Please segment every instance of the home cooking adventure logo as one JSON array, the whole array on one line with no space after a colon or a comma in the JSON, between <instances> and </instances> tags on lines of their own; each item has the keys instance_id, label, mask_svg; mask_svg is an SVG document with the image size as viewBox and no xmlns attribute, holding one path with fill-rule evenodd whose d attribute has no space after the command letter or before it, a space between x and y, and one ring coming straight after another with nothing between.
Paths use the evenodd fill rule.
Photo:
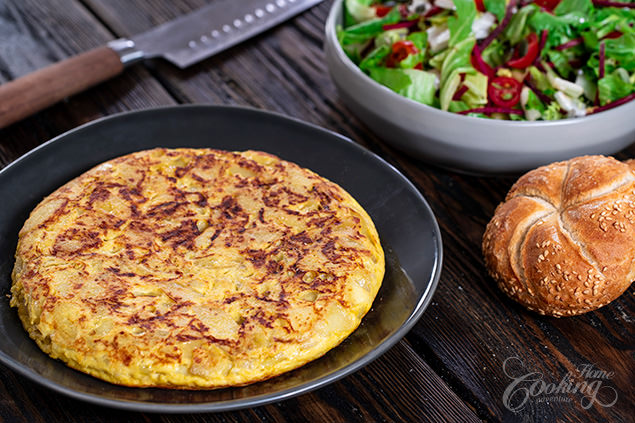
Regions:
<instances>
[{"instance_id":1,"label":"home cooking adventure logo","mask_svg":"<svg viewBox=\"0 0 635 423\"><path fill-rule=\"evenodd\" d=\"M503 393L503 402L506 408L514 413L523 409L529 401L544 402L571 402L576 396L580 395L580 404L584 409L588 409L597 404L603 407L611 407L617 402L618 396L617 391L609 383L610 379L614 376L614 372L607 372L597 368L592 364L584 364L571 371L567 372L559 381L552 382L545 380L542 373L526 369L520 357L513 356L507 358L503 363L504 374L512 380Z\"/></svg>"}]
</instances>

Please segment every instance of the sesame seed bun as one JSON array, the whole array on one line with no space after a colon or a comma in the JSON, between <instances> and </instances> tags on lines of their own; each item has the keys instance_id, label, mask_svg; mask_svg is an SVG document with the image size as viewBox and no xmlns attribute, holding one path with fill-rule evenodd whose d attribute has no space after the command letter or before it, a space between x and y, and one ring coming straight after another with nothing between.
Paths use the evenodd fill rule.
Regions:
<instances>
[{"instance_id":1,"label":"sesame seed bun","mask_svg":"<svg viewBox=\"0 0 635 423\"><path fill-rule=\"evenodd\" d=\"M537 168L522 176L512 187L505 200L498 206L492 219L487 226L483 239L483 253L488 271L507 295L527 308L544 315L559 316L579 315L606 305L621 295L630 285L635 275L635 167L632 162L627 164L610 157L598 156L585 156Z\"/></svg>"}]
</instances>

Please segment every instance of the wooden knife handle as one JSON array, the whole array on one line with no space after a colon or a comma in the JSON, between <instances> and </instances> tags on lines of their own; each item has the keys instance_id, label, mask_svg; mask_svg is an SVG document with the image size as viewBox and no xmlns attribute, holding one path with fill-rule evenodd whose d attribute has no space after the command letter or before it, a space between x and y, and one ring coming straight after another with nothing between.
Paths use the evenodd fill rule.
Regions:
<instances>
[{"instance_id":1,"label":"wooden knife handle","mask_svg":"<svg viewBox=\"0 0 635 423\"><path fill-rule=\"evenodd\" d=\"M54 104L68 96L75 94L112 77L122 72L124 67L118 54L109 47L100 47L70 58L6 83L0 86L0 129Z\"/></svg>"}]
</instances>

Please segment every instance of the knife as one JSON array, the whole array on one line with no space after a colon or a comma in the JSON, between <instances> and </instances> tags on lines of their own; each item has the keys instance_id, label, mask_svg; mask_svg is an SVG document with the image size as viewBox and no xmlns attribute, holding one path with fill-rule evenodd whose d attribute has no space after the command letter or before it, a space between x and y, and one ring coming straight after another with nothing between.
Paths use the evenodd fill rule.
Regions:
<instances>
[{"instance_id":1,"label":"knife","mask_svg":"<svg viewBox=\"0 0 635 423\"><path fill-rule=\"evenodd\" d=\"M119 74L128 66L145 59L162 58L182 69L233 46L270 28L321 2L323 0L216 0L206 6L133 37L114 40L103 46L67 59L4 84L0 86L0 129L64 99Z\"/></svg>"}]
</instances>

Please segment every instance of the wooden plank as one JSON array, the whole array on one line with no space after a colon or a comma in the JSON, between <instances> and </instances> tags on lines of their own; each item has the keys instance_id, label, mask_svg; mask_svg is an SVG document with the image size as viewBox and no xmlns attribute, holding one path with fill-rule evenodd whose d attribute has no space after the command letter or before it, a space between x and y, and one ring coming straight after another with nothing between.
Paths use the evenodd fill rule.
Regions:
<instances>
[{"instance_id":1,"label":"wooden plank","mask_svg":"<svg viewBox=\"0 0 635 423\"><path fill-rule=\"evenodd\" d=\"M364 369L342 380L314 392L282 402L256 408L223 413L194 415L157 415L120 411L87 404L50 391L4 368L0 368L0 421L33 423L57 421L80 422L89 421L95 423L114 421L140 422L157 421L168 423L205 421L210 422L252 422L257 420L274 422L325 421L336 423L393 421L398 422L424 419L428 422L478 422L476 415L463 403L410 347L406 342L401 342L380 360L372 363ZM385 392L383 387L391 387L390 392ZM36 404L47 404L41 408Z\"/></svg>"},{"instance_id":2,"label":"wooden plank","mask_svg":"<svg viewBox=\"0 0 635 423\"><path fill-rule=\"evenodd\" d=\"M191 67L184 71L160 60L145 64L180 102L225 104L247 106L275 111L332 129L349 136L360 142L374 144L374 138L361 128L359 123L338 100L336 90L330 78L323 55L323 25L331 3L326 1L286 23L250 40ZM125 37L140 33L208 3L203 0L159 1L149 2L142 0L82 0L95 13L119 36Z\"/></svg>"},{"instance_id":3,"label":"wooden plank","mask_svg":"<svg viewBox=\"0 0 635 423\"><path fill-rule=\"evenodd\" d=\"M7 0L0 3L0 83L13 79L57 61L104 44L113 38L112 34L98 22L92 14L78 2L64 0L54 0L43 2L35 0ZM0 131L2 138L0 145L0 167L50 138L74 127L102 116L124 111L163 105L174 104L174 100L144 68L137 67L110 81L73 97L34 116Z\"/></svg>"},{"instance_id":4,"label":"wooden plank","mask_svg":"<svg viewBox=\"0 0 635 423\"><path fill-rule=\"evenodd\" d=\"M209 102L248 105L275 110L334 129L389 155L389 159L413 179L428 198L441 223L445 244L446 258L443 277L433 305L408 338L418 353L434 366L452 387L486 419L513 421L627 421L634 414L631 388L633 377L633 309L632 290L607 308L582 317L558 320L540 317L526 312L505 298L486 276L480 256L480 237L487 221L513 180L473 178L437 170L402 155L380 143L355 120L340 103L326 71L321 53L321 29L328 7L326 3L286 25L183 72L159 61L148 67L180 101ZM546 380L557 382L568 372L590 363L603 370L616 372L606 385L617 390L618 402L612 407L595 406L590 410L583 410L580 403L582 395L569 395L570 402L543 403L536 397L522 410L515 414L504 408L502 394L511 381L502 371L502 362L515 355L524 360L524 370L540 372ZM201 2L120 2L91 1L87 3L119 35L129 35L199 6ZM292 400L276 405L276 411L250 411L244 417L275 419L284 413L305 413L310 410L309 417L326 415L331 411L327 405L314 407ZM66 109L62 107L60 115L24 127L24 133L10 136L19 141L32 139L38 144L68 119ZM319 393L327 399L315 403L322 404L337 400L339 395ZM340 413L356 418L359 414L353 409L346 409ZM145 72L138 65L134 72ZM634 155L632 148L623 155Z\"/></svg>"},{"instance_id":5,"label":"wooden plank","mask_svg":"<svg viewBox=\"0 0 635 423\"><path fill-rule=\"evenodd\" d=\"M351 397L348 402L335 408L330 404L333 398L341 398L351 385L345 381L310 395L280 404L214 417L218 421L252 421L257 418L279 421L297 421L296 416L301 415L309 419L317 415L336 421L349 421L350 416L357 416L366 421L372 421L371 415L382 419L389 413L394 416L414 411L429 413L431 421L446 421L438 416L453 415L456 421L470 419L470 412L452 392L442 384L429 368L422 370L423 362L410 352L403 357L398 355L392 359L407 368L412 368L413 372L400 375L402 398L411 399L407 394L420 391L419 383L426 385L431 397L423 399L421 409L407 401L401 403L386 395L376 398L371 385L357 381L355 390L362 398ZM137 67L119 79L71 99L67 103L52 108L26 121L4 130L5 139L2 146L6 163L48 138L80 123L114 111L111 104L116 104L124 110L172 102L168 95L156 84L143 67ZM23 63L6 60L2 67L6 81L27 72L102 43L112 37L78 5L22 3L7 3L6 21L28 40L35 52L33 62ZM65 420L72 421L108 421L117 420L146 421L152 418L145 415L91 407L43 388L2 367L0 371L0 389L1 395L0 420L33 422ZM367 378L381 386L391 386L395 372L388 371L378 362L370 366L371 371L354 376ZM31 27L46 27L51 25L60 31L53 34L39 32L40 39L34 39ZM189 421L202 420L192 416L173 416L172 421ZM38 131L29 135L29 127L35 127ZM26 51L16 53L21 58L28 55ZM390 352L389 358L398 353L397 349ZM69 38L61 35L76 35Z\"/></svg>"},{"instance_id":6,"label":"wooden plank","mask_svg":"<svg viewBox=\"0 0 635 423\"><path fill-rule=\"evenodd\" d=\"M633 326L627 319L633 312L632 291L606 309L582 317L559 320L541 317L527 312L506 298L486 274L480 252L481 237L487 222L513 181L509 178L476 178L439 170L409 158L378 141L342 105L328 76L322 52L322 29L331 2L326 2L285 25L182 72L163 62L152 63L152 72L181 101L206 102L248 105L277 111L304 119L347 135L381 153L411 178L428 198L440 222L445 244L444 273L433 305L408 338L424 358L432 362L460 395L476 409L481 418L503 420L520 418L576 421L625 419L632 414L632 346ZM594 363L603 370L616 372L608 384L616 390L619 400L613 407L603 407L595 403L589 411L581 408L581 395L570 394L566 403L543 402L537 397L526 407L515 414L506 408L502 396L512 380L503 371L503 360L517 355L522 359L527 371L539 372L546 380L557 381L585 364ZM84 0L119 35L126 36L142 31L202 5L203 1L159 1L149 5L140 0L126 1Z\"/></svg>"},{"instance_id":7,"label":"wooden plank","mask_svg":"<svg viewBox=\"0 0 635 423\"><path fill-rule=\"evenodd\" d=\"M403 162L407 171L427 195L441 226L445 251L443 277L430 307L408 338L429 363L445 377L462 398L476 407L481 418L504 420L527 418L531 421L627 421L633 414L633 341L635 333L632 317L635 306L632 288L608 307L580 317L558 319L540 316L527 311L508 299L487 275L480 252L481 239L485 226L514 179L477 178L433 170ZM588 410L582 407L583 394L566 392L563 399L547 402L548 395L531 395L527 405L515 414L505 407L504 392L514 380L505 374L503 365L508 358L510 364L517 364L517 356L524 364L515 368L515 377L535 371L545 382L558 384L570 371L577 381L584 381L583 366L591 364L598 369L614 373L604 384L604 402L612 395L618 397L616 404L608 408L596 403Z\"/></svg>"}]
</instances>

